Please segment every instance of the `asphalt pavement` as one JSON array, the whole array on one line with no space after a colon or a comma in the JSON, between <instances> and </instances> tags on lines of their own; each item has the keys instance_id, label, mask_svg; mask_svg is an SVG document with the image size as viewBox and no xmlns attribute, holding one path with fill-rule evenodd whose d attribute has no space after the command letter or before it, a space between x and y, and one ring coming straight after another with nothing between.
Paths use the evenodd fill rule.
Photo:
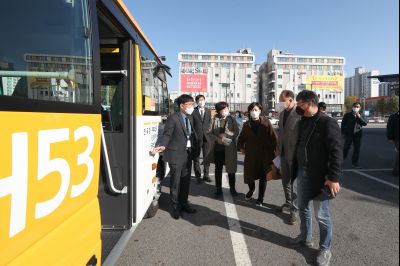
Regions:
<instances>
[{"instance_id":1,"label":"asphalt pavement","mask_svg":"<svg viewBox=\"0 0 400 266\"><path fill-rule=\"evenodd\" d=\"M230 204L229 191L225 190L223 199L214 199L214 175L211 183L196 184L195 177L192 180L189 200L198 212L194 214L184 214L183 218L175 221L170 215L172 208L169 197L168 179L164 180L159 210L155 217L144 220L138 225L119 258L117 265L315 265L315 258L318 252L317 248L294 248L287 245L288 240L299 233L299 225L288 225L289 215L278 211L278 207L284 203L281 181L269 181L263 206L259 207L254 204L258 191L254 192L253 199L249 202L244 199L244 195L249 189L243 182L243 156L239 154L239 165L236 184L239 195ZM363 169L351 169L351 153L343 165L344 171L343 188L337 198L331 201L331 211L333 223L333 257L330 265L399 265L399 178L391 175L394 147L386 141L384 127L365 127L362 144L360 163ZM319 236L318 226L314 219L314 239L318 244ZM215 170L211 167L211 174Z\"/></svg>"}]
</instances>

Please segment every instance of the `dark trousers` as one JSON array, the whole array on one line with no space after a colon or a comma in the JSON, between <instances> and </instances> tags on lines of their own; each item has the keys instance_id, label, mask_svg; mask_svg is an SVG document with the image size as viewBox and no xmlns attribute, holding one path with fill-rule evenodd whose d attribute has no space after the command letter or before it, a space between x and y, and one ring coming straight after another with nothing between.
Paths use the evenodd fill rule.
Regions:
<instances>
[{"instance_id":1,"label":"dark trousers","mask_svg":"<svg viewBox=\"0 0 400 266\"><path fill-rule=\"evenodd\" d=\"M362 133L361 131L357 133L352 135L348 135L344 137L343 157L344 161L345 160L348 154L350 148L353 143L353 149L352 164L358 164L360 148L361 146Z\"/></svg>"},{"instance_id":2,"label":"dark trousers","mask_svg":"<svg viewBox=\"0 0 400 266\"><path fill-rule=\"evenodd\" d=\"M267 185L267 181L264 178L260 178L262 179L259 179L259 191L258 200L263 201ZM255 191L255 181L252 182L248 184L250 191Z\"/></svg>"},{"instance_id":3,"label":"dark trousers","mask_svg":"<svg viewBox=\"0 0 400 266\"><path fill-rule=\"evenodd\" d=\"M194 168L195 176L198 178L202 177L201 176L200 159L199 157L198 157L194 159ZM201 147L200 147L202 151L203 157L203 161L208 151L208 143L209 142L203 141ZM209 177L209 164L204 164L203 167L203 177Z\"/></svg>"},{"instance_id":4,"label":"dark trousers","mask_svg":"<svg viewBox=\"0 0 400 266\"><path fill-rule=\"evenodd\" d=\"M395 159L393 165L393 169L392 174L396 176L398 176L399 170L399 141L397 140L394 141L395 149Z\"/></svg>"},{"instance_id":5,"label":"dark trousers","mask_svg":"<svg viewBox=\"0 0 400 266\"><path fill-rule=\"evenodd\" d=\"M222 174L223 166L225 163L225 151L214 151L215 172L215 182L217 190L222 188ZM235 173L228 173L229 183L230 189L235 189Z\"/></svg>"},{"instance_id":6,"label":"dark trousers","mask_svg":"<svg viewBox=\"0 0 400 266\"><path fill-rule=\"evenodd\" d=\"M190 151L187 151L188 155L184 161L180 162L173 163L169 163L170 171L170 193L172 202L176 205L181 206L187 204L190 187L191 175L191 165L192 159Z\"/></svg>"},{"instance_id":7,"label":"dark trousers","mask_svg":"<svg viewBox=\"0 0 400 266\"><path fill-rule=\"evenodd\" d=\"M296 192L297 188L296 186L297 182L292 182L291 177L293 171L291 170L291 166L290 164L283 154L281 154L281 168L282 184L284 192L285 198L285 204L289 207L292 212L296 212L297 210L297 196Z\"/></svg>"}]
</instances>

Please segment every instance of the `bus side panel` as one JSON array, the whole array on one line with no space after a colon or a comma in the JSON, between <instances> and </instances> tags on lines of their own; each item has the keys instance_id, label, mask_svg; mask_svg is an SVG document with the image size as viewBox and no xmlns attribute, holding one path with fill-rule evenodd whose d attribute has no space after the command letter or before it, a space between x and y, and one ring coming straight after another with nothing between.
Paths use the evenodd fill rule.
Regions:
<instances>
[{"instance_id":1,"label":"bus side panel","mask_svg":"<svg viewBox=\"0 0 400 266\"><path fill-rule=\"evenodd\" d=\"M101 226L100 221L99 204L97 199L93 199L92 201L73 215L28 249L9 264L10 266L15 265L86 265L93 255L95 255L99 266L101 261L101 245L99 231Z\"/></svg>"},{"instance_id":2,"label":"bus side panel","mask_svg":"<svg viewBox=\"0 0 400 266\"><path fill-rule=\"evenodd\" d=\"M90 114L32 113L25 112L0 112L0 119L2 123L0 134L0 266L9 263L28 265L32 264L39 265L40 260L45 265L71 265L65 257L84 263L94 254L100 260L101 232L99 203L97 198L98 188L100 150L100 135L101 119L100 115Z\"/></svg>"},{"instance_id":3,"label":"bus side panel","mask_svg":"<svg viewBox=\"0 0 400 266\"><path fill-rule=\"evenodd\" d=\"M155 146L158 138L159 130L159 126L161 122L161 117L157 116L137 116L137 124L136 141L137 145L136 154L136 163L137 167L136 172L136 182L137 186L136 197L137 204L136 205L136 223L140 222L143 218L146 212L156 195L157 189L156 166L159 157L158 154L153 156L149 153Z\"/></svg>"}]
</instances>

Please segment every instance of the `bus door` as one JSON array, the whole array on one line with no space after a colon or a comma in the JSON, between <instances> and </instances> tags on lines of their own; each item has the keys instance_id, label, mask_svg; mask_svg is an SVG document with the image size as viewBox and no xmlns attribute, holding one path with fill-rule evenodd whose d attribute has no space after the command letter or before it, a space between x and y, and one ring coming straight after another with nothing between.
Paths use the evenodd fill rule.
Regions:
<instances>
[{"instance_id":1,"label":"bus door","mask_svg":"<svg viewBox=\"0 0 400 266\"><path fill-rule=\"evenodd\" d=\"M130 124L130 78L131 68L130 64L132 55L131 49L132 43L130 40L115 39L100 40L101 50L101 103L102 125L102 148L100 172L101 176L99 188L99 197L101 212L102 225L103 229L127 229L131 227L132 220L129 201L130 195L132 188L130 177L131 168L130 163L130 134L132 134Z\"/></svg>"}]
</instances>

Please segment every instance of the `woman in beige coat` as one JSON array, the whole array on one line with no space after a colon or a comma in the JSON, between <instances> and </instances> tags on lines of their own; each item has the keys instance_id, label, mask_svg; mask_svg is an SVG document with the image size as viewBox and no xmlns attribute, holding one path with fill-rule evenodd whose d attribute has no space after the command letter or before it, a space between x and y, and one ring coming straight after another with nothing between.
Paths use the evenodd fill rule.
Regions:
<instances>
[{"instance_id":1,"label":"woman in beige coat","mask_svg":"<svg viewBox=\"0 0 400 266\"><path fill-rule=\"evenodd\" d=\"M239 133L238 125L235 119L229 115L229 105L225 102L220 102L215 105L215 108L217 113L212 120L209 127L208 133L210 140L210 149L203 163L215 163L215 173L216 193L215 195L218 199L222 194L222 171L223 165L225 165L225 169L228 174L229 180L230 191L233 196L237 196L237 193L235 189L235 174L237 170L237 156L236 139Z\"/></svg>"}]
</instances>

